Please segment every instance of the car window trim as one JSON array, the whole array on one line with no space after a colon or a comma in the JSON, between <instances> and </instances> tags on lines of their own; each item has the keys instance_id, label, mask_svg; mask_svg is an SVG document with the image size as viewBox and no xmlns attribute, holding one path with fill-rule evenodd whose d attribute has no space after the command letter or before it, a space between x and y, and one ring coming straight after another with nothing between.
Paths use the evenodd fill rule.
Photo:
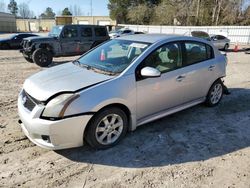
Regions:
<instances>
[{"instance_id":1,"label":"car window trim","mask_svg":"<svg viewBox=\"0 0 250 188\"><path fill-rule=\"evenodd\" d=\"M180 45L181 53L180 52L181 56L181 62L182 66L175 69L174 69L167 71L161 72L161 74L165 74L179 69L183 68L183 57L182 46L181 42L183 42L178 40L176 41L170 41L163 44L158 47L148 54L140 63L137 67L136 66L135 73L136 81L139 81L144 80L149 78L144 78L139 75L141 73L137 72L143 68L143 64L146 59L156 51L166 45L171 44L173 43L178 44Z\"/></svg>"},{"instance_id":2,"label":"car window trim","mask_svg":"<svg viewBox=\"0 0 250 188\"><path fill-rule=\"evenodd\" d=\"M182 67L185 67L200 63L206 61L211 60L215 58L214 51L213 47L210 45L206 43L198 41L190 40L183 40L181 41L183 48L182 53L184 53L183 56L185 58L181 59L183 60L182 65ZM185 45L185 43L204 44L206 49L206 58L205 60L193 62L192 64L187 64L185 63L187 59L187 53ZM212 58L208 58L208 47L212 50L212 55L211 53Z\"/></svg>"}]
</instances>

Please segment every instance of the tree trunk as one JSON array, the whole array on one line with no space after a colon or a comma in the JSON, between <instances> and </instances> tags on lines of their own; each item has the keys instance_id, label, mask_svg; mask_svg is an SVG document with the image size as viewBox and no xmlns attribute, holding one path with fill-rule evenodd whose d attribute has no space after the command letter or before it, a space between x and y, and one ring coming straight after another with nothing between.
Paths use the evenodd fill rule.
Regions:
<instances>
[{"instance_id":1,"label":"tree trunk","mask_svg":"<svg viewBox=\"0 0 250 188\"><path fill-rule=\"evenodd\" d=\"M213 25L215 22L215 18L218 4L218 0L215 0L213 8L212 17L212 21L211 25Z\"/></svg>"},{"instance_id":2,"label":"tree trunk","mask_svg":"<svg viewBox=\"0 0 250 188\"><path fill-rule=\"evenodd\" d=\"M201 0L197 0L197 4L196 15L196 23L194 24L199 25L199 20L200 10L200 6Z\"/></svg>"},{"instance_id":3,"label":"tree trunk","mask_svg":"<svg viewBox=\"0 0 250 188\"><path fill-rule=\"evenodd\" d=\"M215 25L217 26L219 21L221 11L221 7L222 3L223 0L219 0L218 3L218 9L217 14L216 21Z\"/></svg>"}]
</instances>

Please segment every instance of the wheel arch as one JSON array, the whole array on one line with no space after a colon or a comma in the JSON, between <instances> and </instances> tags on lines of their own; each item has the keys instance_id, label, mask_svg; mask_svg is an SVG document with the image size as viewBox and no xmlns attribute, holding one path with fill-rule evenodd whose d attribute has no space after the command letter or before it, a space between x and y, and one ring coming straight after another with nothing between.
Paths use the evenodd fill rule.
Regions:
<instances>
[{"instance_id":1,"label":"wheel arch","mask_svg":"<svg viewBox=\"0 0 250 188\"><path fill-rule=\"evenodd\" d=\"M54 54L54 50L53 46L48 43L41 43L37 45L37 49L40 48L45 49L51 52L53 53L51 54Z\"/></svg>"},{"instance_id":2,"label":"wheel arch","mask_svg":"<svg viewBox=\"0 0 250 188\"><path fill-rule=\"evenodd\" d=\"M220 81L223 85L223 81L222 78L224 77L220 77L218 78L210 84L210 85L207 92L206 97L206 99L208 95L211 88L215 82Z\"/></svg>"},{"instance_id":3,"label":"wheel arch","mask_svg":"<svg viewBox=\"0 0 250 188\"><path fill-rule=\"evenodd\" d=\"M121 103L111 103L113 104L109 104L105 106L104 106L97 111L91 118L87 124L86 128L85 126L84 135L85 138L85 135L89 126L90 126L91 122L95 117L96 114L99 113L104 110L108 108L115 107L119 108L119 109L123 110L126 115L127 116L129 125L128 126L128 131L129 131L133 130L133 126L132 128L133 123L131 122L133 122L131 112L127 106Z\"/></svg>"}]
</instances>

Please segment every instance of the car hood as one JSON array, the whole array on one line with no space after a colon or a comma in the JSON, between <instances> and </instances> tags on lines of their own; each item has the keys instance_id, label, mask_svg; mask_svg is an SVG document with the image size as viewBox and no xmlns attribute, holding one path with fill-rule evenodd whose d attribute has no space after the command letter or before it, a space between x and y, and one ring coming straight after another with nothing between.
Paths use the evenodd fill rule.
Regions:
<instances>
[{"instance_id":1,"label":"car hood","mask_svg":"<svg viewBox=\"0 0 250 188\"><path fill-rule=\"evenodd\" d=\"M46 42L44 41L53 41L58 40L54 37L52 37L46 36L48 37L37 36L33 36L35 37L30 37L23 39L26 40L33 42L40 41Z\"/></svg>"},{"instance_id":2,"label":"car hood","mask_svg":"<svg viewBox=\"0 0 250 188\"><path fill-rule=\"evenodd\" d=\"M10 40L11 39L5 39L7 38L3 39L0 39L0 42L6 42Z\"/></svg>"},{"instance_id":3,"label":"car hood","mask_svg":"<svg viewBox=\"0 0 250 188\"><path fill-rule=\"evenodd\" d=\"M73 92L86 87L96 84L109 79L113 78L115 76L111 76L98 73L80 67L70 62L65 64L54 67L48 69L35 74L28 78L24 83L23 89L30 95L36 99L40 101L45 101L55 94L62 92L71 91Z\"/></svg>"}]
</instances>

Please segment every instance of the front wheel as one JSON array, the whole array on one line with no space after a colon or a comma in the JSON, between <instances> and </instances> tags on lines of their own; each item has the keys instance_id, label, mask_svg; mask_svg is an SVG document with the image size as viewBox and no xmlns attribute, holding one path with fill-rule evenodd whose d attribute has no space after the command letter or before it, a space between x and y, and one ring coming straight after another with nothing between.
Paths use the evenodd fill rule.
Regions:
<instances>
[{"instance_id":1,"label":"front wheel","mask_svg":"<svg viewBox=\"0 0 250 188\"><path fill-rule=\"evenodd\" d=\"M32 59L28 57L24 57L26 61L28 61L30 63L34 63Z\"/></svg>"},{"instance_id":2,"label":"front wheel","mask_svg":"<svg viewBox=\"0 0 250 188\"><path fill-rule=\"evenodd\" d=\"M229 48L229 44L225 44L224 48L222 49L225 51L227 51Z\"/></svg>"},{"instance_id":3,"label":"front wheel","mask_svg":"<svg viewBox=\"0 0 250 188\"><path fill-rule=\"evenodd\" d=\"M98 149L105 149L113 146L117 144L125 135L128 129L128 119L126 114L121 109L114 107L112 108L108 108L96 114L91 121L87 128L85 135L86 140L91 147Z\"/></svg>"},{"instance_id":4,"label":"front wheel","mask_svg":"<svg viewBox=\"0 0 250 188\"><path fill-rule=\"evenodd\" d=\"M221 80L217 80L211 87L207 95L206 101L206 105L212 107L218 105L221 100L223 96L223 85Z\"/></svg>"},{"instance_id":5,"label":"front wheel","mask_svg":"<svg viewBox=\"0 0 250 188\"><path fill-rule=\"evenodd\" d=\"M37 64L38 66L42 67L46 67L52 63L53 56L51 52L45 49L44 49L38 48L40 49L35 50L32 56L32 58L33 62Z\"/></svg>"}]
</instances>

